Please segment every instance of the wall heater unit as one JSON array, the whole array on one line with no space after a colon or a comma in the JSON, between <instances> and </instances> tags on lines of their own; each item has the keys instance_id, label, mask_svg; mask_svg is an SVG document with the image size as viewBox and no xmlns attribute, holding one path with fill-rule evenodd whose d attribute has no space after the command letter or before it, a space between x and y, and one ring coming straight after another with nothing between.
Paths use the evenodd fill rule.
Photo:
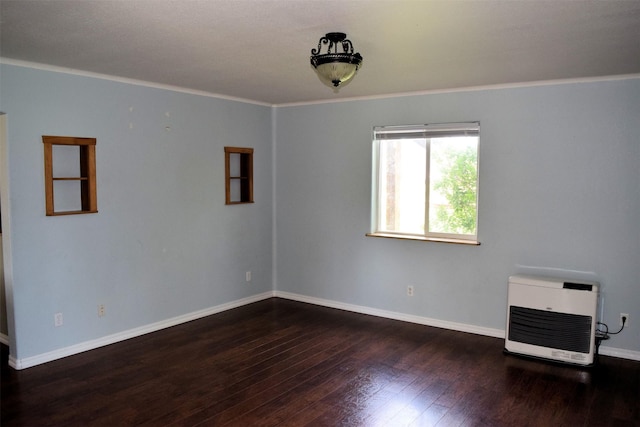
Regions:
<instances>
[{"instance_id":1,"label":"wall heater unit","mask_svg":"<svg viewBox=\"0 0 640 427\"><path fill-rule=\"evenodd\" d=\"M505 352L547 359L571 364L594 365L596 317L598 294L598 284L594 282L571 282L556 278L541 277L522 275L517 275L509 277L508 292L507 325Z\"/></svg>"}]
</instances>

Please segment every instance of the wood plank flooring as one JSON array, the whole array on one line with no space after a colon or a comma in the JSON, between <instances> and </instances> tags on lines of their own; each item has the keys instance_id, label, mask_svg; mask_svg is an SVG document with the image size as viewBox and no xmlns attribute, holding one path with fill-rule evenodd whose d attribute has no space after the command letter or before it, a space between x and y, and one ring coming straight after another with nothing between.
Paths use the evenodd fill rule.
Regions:
<instances>
[{"instance_id":1,"label":"wood plank flooring","mask_svg":"<svg viewBox=\"0 0 640 427\"><path fill-rule=\"evenodd\" d=\"M603 356L593 370L556 365L502 354L503 340L390 320L274 298L147 335L17 372L7 366L7 348L2 351L1 426L118 426L137 425L160 426L640 426L640 363Z\"/></svg>"}]
</instances>

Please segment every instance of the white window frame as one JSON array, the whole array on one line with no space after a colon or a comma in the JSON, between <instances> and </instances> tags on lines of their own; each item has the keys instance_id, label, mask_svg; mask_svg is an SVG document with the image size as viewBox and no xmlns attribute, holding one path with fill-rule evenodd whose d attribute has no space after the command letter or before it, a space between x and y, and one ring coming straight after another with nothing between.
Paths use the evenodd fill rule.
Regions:
<instances>
[{"instance_id":1,"label":"white window frame","mask_svg":"<svg viewBox=\"0 0 640 427\"><path fill-rule=\"evenodd\" d=\"M377 126L373 128L372 142L372 186L371 209L371 232L366 236L379 237L386 237L404 239L479 245L478 236L479 188L480 122L465 122L463 123L450 123L402 126ZM429 180L430 138L446 136L478 136L476 179L476 234L437 233L429 231L429 197L430 189ZM417 234L394 231L386 231L380 226L379 203L382 197L380 180L384 178L380 174L380 156L381 140L386 139L384 135L403 135L403 138L425 138L427 142L425 164L426 170L425 221L425 229L424 234Z\"/></svg>"}]
</instances>

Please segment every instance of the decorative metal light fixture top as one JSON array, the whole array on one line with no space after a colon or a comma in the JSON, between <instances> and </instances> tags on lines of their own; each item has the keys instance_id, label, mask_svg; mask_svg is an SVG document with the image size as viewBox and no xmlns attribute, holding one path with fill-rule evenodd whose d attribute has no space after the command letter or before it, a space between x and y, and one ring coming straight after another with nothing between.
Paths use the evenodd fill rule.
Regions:
<instances>
[{"instance_id":1,"label":"decorative metal light fixture top","mask_svg":"<svg viewBox=\"0 0 640 427\"><path fill-rule=\"evenodd\" d=\"M325 84L333 88L336 93L341 86L343 86L348 83L354 76L360 67L363 59L359 53L354 53L354 49L351 41L346 38L346 33L332 32L327 34L319 40L317 49L312 49L311 54L310 61L316 72L320 80ZM327 45L327 53L321 54L321 45ZM340 45L342 48L342 52L338 52Z\"/></svg>"}]
</instances>

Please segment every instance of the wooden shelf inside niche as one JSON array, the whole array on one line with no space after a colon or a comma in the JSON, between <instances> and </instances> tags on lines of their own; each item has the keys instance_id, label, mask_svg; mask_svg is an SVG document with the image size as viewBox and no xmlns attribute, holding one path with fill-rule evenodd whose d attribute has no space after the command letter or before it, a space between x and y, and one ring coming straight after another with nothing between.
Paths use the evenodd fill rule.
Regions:
<instances>
[{"instance_id":1,"label":"wooden shelf inside niche","mask_svg":"<svg viewBox=\"0 0 640 427\"><path fill-rule=\"evenodd\" d=\"M225 151L225 204L229 205L253 203L253 148L233 147L224 147Z\"/></svg>"},{"instance_id":2,"label":"wooden shelf inside niche","mask_svg":"<svg viewBox=\"0 0 640 427\"><path fill-rule=\"evenodd\" d=\"M43 136L44 155L45 194L46 216L71 215L93 213L97 213L96 162L95 148L96 144L96 138L63 137L59 136ZM54 146L77 146L79 154L79 176L54 176L54 161L53 150ZM54 191L54 182L63 182L65 181L76 181L80 183L79 197L80 201L80 210L57 211L55 208Z\"/></svg>"}]
</instances>

